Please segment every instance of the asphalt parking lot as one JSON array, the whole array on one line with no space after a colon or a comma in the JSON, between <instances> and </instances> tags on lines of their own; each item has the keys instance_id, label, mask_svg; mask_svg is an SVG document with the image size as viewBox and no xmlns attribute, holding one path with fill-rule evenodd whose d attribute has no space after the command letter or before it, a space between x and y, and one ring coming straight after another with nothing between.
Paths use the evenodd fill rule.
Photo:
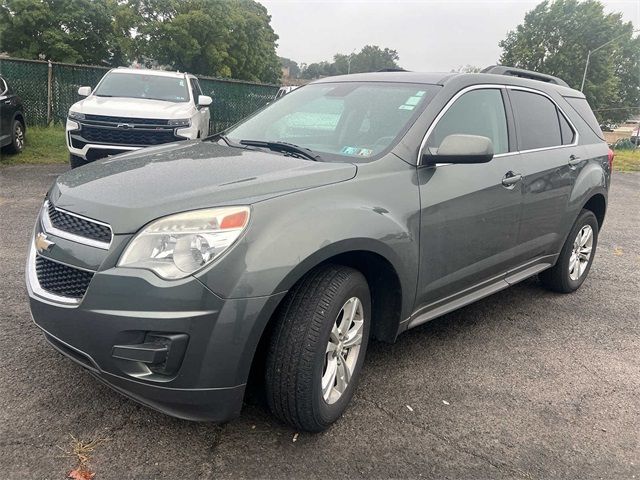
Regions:
<instances>
[{"instance_id":1,"label":"asphalt parking lot","mask_svg":"<svg viewBox=\"0 0 640 480\"><path fill-rule=\"evenodd\" d=\"M24 259L34 220L48 186L65 166L0 166L0 365L0 479L63 479L75 461L63 452L70 449L71 439L100 440L89 462L98 479L264 478L268 477L327 478L395 477L410 478L640 478L640 174L615 173L607 218L589 278L578 293L564 296L547 292L533 279L404 334L395 345L373 344L368 355L363 378L350 409L338 423L322 435L299 434L277 423L262 405L246 405L240 418L223 426L180 421L144 408L99 384L88 373L50 348L30 320L23 280Z\"/></svg>"}]
</instances>

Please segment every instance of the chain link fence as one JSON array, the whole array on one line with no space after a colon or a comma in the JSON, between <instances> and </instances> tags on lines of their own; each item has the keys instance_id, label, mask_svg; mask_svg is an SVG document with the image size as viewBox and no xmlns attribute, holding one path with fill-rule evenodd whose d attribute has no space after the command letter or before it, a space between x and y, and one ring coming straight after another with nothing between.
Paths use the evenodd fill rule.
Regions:
<instances>
[{"instance_id":1,"label":"chain link fence","mask_svg":"<svg viewBox=\"0 0 640 480\"><path fill-rule=\"evenodd\" d=\"M81 99L77 92L80 86L90 86L94 88L109 68L105 67L80 65L0 57L0 74L5 78L12 88L22 99L28 124L33 125L46 125L52 122L64 122L71 105ZM227 128L273 100L278 89L277 85L263 84L198 76L203 93L212 97L210 132L218 132Z\"/></svg>"}]
</instances>

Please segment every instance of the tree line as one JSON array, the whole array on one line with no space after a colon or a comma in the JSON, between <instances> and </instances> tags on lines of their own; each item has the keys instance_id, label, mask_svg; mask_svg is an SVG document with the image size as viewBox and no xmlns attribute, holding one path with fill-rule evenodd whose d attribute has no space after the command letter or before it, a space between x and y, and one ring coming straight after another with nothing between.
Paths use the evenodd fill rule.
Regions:
<instances>
[{"instance_id":1,"label":"tree line","mask_svg":"<svg viewBox=\"0 0 640 480\"><path fill-rule=\"evenodd\" d=\"M336 53L332 60L306 64L276 56L277 36L270 24L271 19L265 7L253 0L0 0L0 51L17 57L46 59L63 62L113 66L126 65L135 60L147 66L164 67L204 75L277 83L281 78L281 66L288 67L291 77L303 79L400 68L397 50L370 45L350 54ZM640 112L640 37L634 37L633 24L624 21L620 13L605 13L603 5L599 0L545 0L526 14L524 20L499 43L502 53L499 63L558 76L574 88L580 88L588 51L593 51L583 90L600 120L618 122ZM464 72L477 71L477 67L468 65L458 70Z\"/></svg>"},{"instance_id":2,"label":"tree line","mask_svg":"<svg viewBox=\"0 0 640 480\"><path fill-rule=\"evenodd\" d=\"M398 62L399 56L396 50L381 47L374 45L365 45L358 53L346 54L335 53L332 62L326 61L308 64L299 64L293 60L286 58L281 58L281 64L289 69L290 76L294 78L310 79L314 79L327 76L342 75L350 73L354 73L373 72L385 69L400 69Z\"/></svg>"},{"instance_id":3,"label":"tree line","mask_svg":"<svg viewBox=\"0 0 640 480\"><path fill-rule=\"evenodd\" d=\"M278 37L270 26L270 18L265 7L252 0L0 0L0 51L21 58L37 58L70 63L113 66L126 65L135 60L147 66L160 66L198 74L274 83L280 81L281 69L275 50Z\"/></svg>"}]
</instances>

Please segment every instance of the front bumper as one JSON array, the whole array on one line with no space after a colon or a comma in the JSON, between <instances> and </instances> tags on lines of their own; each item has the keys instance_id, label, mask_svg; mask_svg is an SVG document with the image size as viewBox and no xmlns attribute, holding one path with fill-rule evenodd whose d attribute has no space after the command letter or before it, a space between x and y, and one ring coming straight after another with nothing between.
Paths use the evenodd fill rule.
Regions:
<instances>
[{"instance_id":1,"label":"front bumper","mask_svg":"<svg viewBox=\"0 0 640 480\"><path fill-rule=\"evenodd\" d=\"M189 420L224 422L237 416L241 409L245 386L255 351L263 329L283 294L273 296L235 299L223 299L214 294L199 281L191 277L178 281L167 282L144 270L108 267L108 260L96 271L82 300L76 306L63 303L38 291L38 280L31 264L36 253L32 247L27 264L27 283L32 317L47 339L57 350L87 369L97 378L115 390L141 403L170 415ZM114 356L114 346L141 345L149 334L175 334L189 337L175 370L165 375L146 363ZM64 239L49 237L63 244Z\"/></svg>"},{"instance_id":2,"label":"front bumper","mask_svg":"<svg viewBox=\"0 0 640 480\"><path fill-rule=\"evenodd\" d=\"M75 120L67 119L65 139L69 152L88 161L92 161L109 156L167 143L197 138L197 127L172 128L160 131L149 128L140 128L120 131L116 125L108 125L102 124L94 125ZM84 131L91 128L104 133L98 136L98 141L85 137ZM141 136L148 136L151 141L144 141L139 144ZM136 135L140 138L127 138L127 133ZM163 138L153 139L158 133ZM104 135L105 132L114 132L109 135Z\"/></svg>"}]
</instances>

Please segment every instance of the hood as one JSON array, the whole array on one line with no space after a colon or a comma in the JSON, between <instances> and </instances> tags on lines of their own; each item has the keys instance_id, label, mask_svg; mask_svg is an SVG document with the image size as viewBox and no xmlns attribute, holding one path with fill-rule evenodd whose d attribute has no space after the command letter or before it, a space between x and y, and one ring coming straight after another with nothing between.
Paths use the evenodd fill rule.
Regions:
<instances>
[{"instance_id":1,"label":"hood","mask_svg":"<svg viewBox=\"0 0 640 480\"><path fill-rule=\"evenodd\" d=\"M355 176L357 168L354 164L319 162L285 156L275 153L231 147L208 141L186 141L150 148L100 160L68 172L58 177L50 192L50 197L55 205L75 213L109 223L116 234L134 233L151 220L174 213L195 209L229 205L247 205L273 197L351 179Z\"/></svg>"},{"instance_id":2,"label":"hood","mask_svg":"<svg viewBox=\"0 0 640 480\"><path fill-rule=\"evenodd\" d=\"M72 105L70 110L85 114L139 118L141 117L155 119L166 119L189 118L195 108L190 102L173 102L157 100L131 98L109 97L99 97L92 95Z\"/></svg>"}]
</instances>

